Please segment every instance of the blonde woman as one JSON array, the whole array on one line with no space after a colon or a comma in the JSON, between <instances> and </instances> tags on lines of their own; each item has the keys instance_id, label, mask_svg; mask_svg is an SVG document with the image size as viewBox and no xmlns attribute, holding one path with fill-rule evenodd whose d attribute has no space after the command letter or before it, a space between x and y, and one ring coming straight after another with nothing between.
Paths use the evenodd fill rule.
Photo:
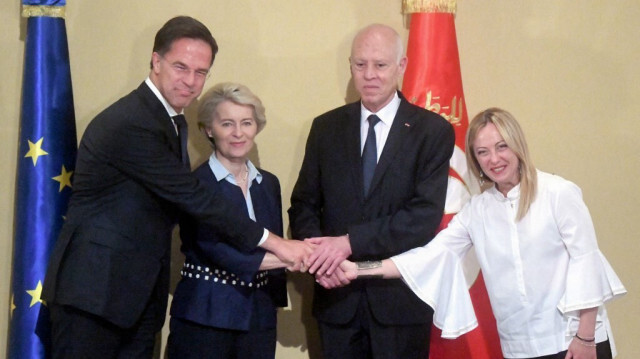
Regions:
<instances>
[{"instance_id":1,"label":"blonde woman","mask_svg":"<svg viewBox=\"0 0 640 359\"><path fill-rule=\"evenodd\" d=\"M275 357L277 308L287 305L285 269L287 265L272 254L260 248L244 253L225 243L223 233L206 224L191 218L180 220L181 248L186 258L181 272L182 278L175 291L171 309L170 335L168 341L169 358L225 358L270 359ZM213 152L207 161L194 170L194 174L206 185L243 209L246 216L281 237L283 229L280 184L277 178L265 170L256 168L248 158L256 136L266 125L265 110L260 100L245 86L233 83L222 83L215 86L201 98L199 106L199 126L212 144Z\"/></svg>"},{"instance_id":2,"label":"blonde woman","mask_svg":"<svg viewBox=\"0 0 640 359\"><path fill-rule=\"evenodd\" d=\"M492 107L477 115L470 124L466 139L467 164L486 190L473 198L442 232L429 244L380 262L343 263L342 267L351 279L363 276L401 277L416 294L435 309L434 323L443 330L443 336L456 337L471 330L477 325L460 262L469 249L473 246L484 277L498 328L504 358L550 358L599 359L615 357L615 348L604 303L627 292L598 247L593 224L579 188L574 184L558 176L536 170L531 160L524 135L518 123L509 112Z\"/></svg>"}]
</instances>

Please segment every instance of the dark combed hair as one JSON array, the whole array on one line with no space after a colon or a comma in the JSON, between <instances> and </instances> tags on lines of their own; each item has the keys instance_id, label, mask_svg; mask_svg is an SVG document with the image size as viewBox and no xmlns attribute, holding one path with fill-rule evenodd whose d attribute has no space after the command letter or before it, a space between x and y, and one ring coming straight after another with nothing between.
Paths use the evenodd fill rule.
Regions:
<instances>
[{"instance_id":1,"label":"dark combed hair","mask_svg":"<svg viewBox=\"0 0 640 359\"><path fill-rule=\"evenodd\" d=\"M212 55L211 63L212 65L218 50L218 46L216 41L207 27L199 21L189 16L177 16L166 22L163 26L156 34L153 47L153 51L162 56L170 50L174 41L184 38L197 39L204 41L211 47Z\"/></svg>"}]
</instances>

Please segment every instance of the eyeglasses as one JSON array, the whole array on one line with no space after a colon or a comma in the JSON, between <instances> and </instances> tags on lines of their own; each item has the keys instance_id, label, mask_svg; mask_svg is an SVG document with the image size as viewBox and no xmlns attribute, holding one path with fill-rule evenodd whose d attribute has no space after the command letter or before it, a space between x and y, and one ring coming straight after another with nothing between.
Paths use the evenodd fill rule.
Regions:
<instances>
[{"instance_id":1,"label":"eyeglasses","mask_svg":"<svg viewBox=\"0 0 640 359\"><path fill-rule=\"evenodd\" d=\"M180 62L169 63L167 59L164 56L160 56L161 59L167 61L175 73L182 77L189 76L193 72L196 79L200 81L203 81L209 78L210 74L210 70L193 70L184 64Z\"/></svg>"}]
</instances>

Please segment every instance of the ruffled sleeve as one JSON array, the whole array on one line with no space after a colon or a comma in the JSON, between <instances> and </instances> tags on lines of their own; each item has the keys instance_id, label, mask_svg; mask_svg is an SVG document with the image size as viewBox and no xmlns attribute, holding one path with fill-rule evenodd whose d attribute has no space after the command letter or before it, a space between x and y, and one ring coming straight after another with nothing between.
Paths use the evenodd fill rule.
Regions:
<instances>
[{"instance_id":1,"label":"ruffled sleeve","mask_svg":"<svg viewBox=\"0 0 640 359\"><path fill-rule=\"evenodd\" d=\"M435 326L442 330L442 337L453 339L470 331L478 325L469 293L467 284L459 258L444 247L439 245L429 245L425 247L420 247L391 258L400 272L404 281L419 298L433 308L434 312L433 322Z\"/></svg>"},{"instance_id":2,"label":"ruffled sleeve","mask_svg":"<svg viewBox=\"0 0 640 359\"><path fill-rule=\"evenodd\" d=\"M461 223L465 216L463 209L452 221L447 228L442 231L426 246L416 248L391 258L401 274L404 281L414 293L434 310L433 324L442 330L442 337L452 339L471 331L478 326L464 273L462 260L472 245L466 229Z\"/></svg>"},{"instance_id":3,"label":"ruffled sleeve","mask_svg":"<svg viewBox=\"0 0 640 359\"><path fill-rule=\"evenodd\" d=\"M567 277L566 290L559 302L558 308L564 315L577 315L573 311L600 306L611 299L621 296L627 292L625 288L607 260L598 249L589 253L576 257L570 257Z\"/></svg>"},{"instance_id":4,"label":"ruffled sleeve","mask_svg":"<svg viewBox=\"0 0 640 359\"><path fill-rule=\"evenodd\" d=\"M590 214L582 198L582 193L578 186L569 181L557 179L549 184L554 213L554 217L564 244L569 254L569 259L566 280L566 289L559 302L557 307L563 314L568 315L573 311L600 306L607 301L626 293L625 288L607 260L598 248L595 231Z\"/></svg>"}]
</instances>

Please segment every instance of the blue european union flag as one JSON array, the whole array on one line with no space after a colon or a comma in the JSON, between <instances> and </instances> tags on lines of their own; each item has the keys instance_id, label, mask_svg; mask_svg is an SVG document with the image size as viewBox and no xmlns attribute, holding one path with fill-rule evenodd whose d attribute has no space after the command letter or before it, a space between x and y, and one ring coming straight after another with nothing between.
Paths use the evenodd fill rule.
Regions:
<instances>
[{"instance_id":1,"label":"blue european union flag","mask_svg":"<svg viewBox=\"0 0 640 359\"><path fill-rule=\"evenodd\" d=\"M8 358L48 358L48 329L47 311L40 299L40 294L50 254L62 224L70 195L77 148L77 143L69 58L64 12L65 1L53 0L45 1L23 0L23 16L28 17L22 93L22 102L15 199L15 224ZM39 317L41 308L45 316Z\"/></svg>"}]
</instances>

